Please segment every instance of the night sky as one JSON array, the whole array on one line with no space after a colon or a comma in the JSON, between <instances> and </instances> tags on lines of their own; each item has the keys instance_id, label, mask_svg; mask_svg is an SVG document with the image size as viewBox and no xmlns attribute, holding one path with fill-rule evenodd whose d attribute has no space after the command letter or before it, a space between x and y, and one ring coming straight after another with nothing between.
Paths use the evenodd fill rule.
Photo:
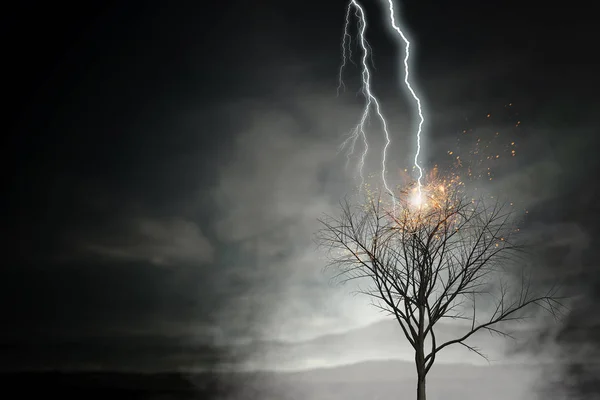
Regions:
<instances>
[{"instance_id":1,"label":"night sky","mask_svg":"<svg viewBox=\"0 0 600 400\"><path fill-rule=\"evenodd\" d=\"M194 367L209 369L221 360L243 361L251 357L252 343L242 353L229 351L238 344L274 340L305 340L366 325L379 318L366 304L329 284L311 238L321 214L332 211L354 184L336 147L360 116L362 99L353 95L358 89L358 70L351 65L344 75L348 91L336 98L345 7L344 1L221 1L207 7L200 1L83 4L28 2L3 10L4 115L3 144L3 269L0 281L2 369L88 369L167 370ZM577 295L575 306L558 330L542 333L562 350L563 377L588 390L600 355L598 306L600 289L597 173L599 169L597 22L590 4L576 1L561 3L408 0L397 6L414 46L413 76L426 106L428 121L424 138L424 159L429 167L445 157L463 131L500 132L520 144L517 160L496 188L526 204L529 213L524 228L544 241L539 268L563 279L571 294ZM400 53L382 23L380 2L365 0L374 64L373 90L380 96L394 136L392 170L409 167L414 149L412 108L400 84Z\"/></svg>"}]
</instances>

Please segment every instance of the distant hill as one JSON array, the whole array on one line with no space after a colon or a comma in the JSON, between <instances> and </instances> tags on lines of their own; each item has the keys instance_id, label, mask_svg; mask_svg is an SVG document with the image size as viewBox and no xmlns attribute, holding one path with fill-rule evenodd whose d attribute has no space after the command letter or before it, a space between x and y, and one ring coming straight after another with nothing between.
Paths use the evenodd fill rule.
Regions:
<instances>
[{"instance_id":1,"label":"distant hill","mask_svg":"<svg viewBox=\"0 0 600 400\"><path fill-rule=\"evenodd\" d=\"M279 370L307 369L355 363L367 360L387 360L392 359L413 360L413 351L395 320L385 320L373 324L343 333L328 334L307 341L299 342L267 341L252 344L255 350L251 354L249 365L260 369L273 367ZM510 339L505 339L485 331L481 331L471 337L468 343L479 348L494 362L508 361L507 352L515 343ZM437 361L441 363L459 363L488 364L481 357L459 345L453 345L440 352ZM437 331L438 343L464 335L466 328L458 324L438 324ZM510 361L516 361L514 354Z\"/></svg>"}]
</instances>

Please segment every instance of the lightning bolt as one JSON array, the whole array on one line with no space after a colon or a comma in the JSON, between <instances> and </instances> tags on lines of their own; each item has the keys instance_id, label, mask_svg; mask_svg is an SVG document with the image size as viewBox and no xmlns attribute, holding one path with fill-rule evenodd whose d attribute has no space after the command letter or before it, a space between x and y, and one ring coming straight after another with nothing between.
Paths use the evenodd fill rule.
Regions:
<instances>
[{"instance_id":1,"label":"lightning bolt","mask_svg":"<svg viewBox=\"0 0 600 400\"><path fill-rule=\"evenodd\" d=\"M343 85L342 73L348 59L345 48L349 47L351 36L349 33L350 17L351 12L354 8L359 24L359 43L362 50L361 69L362 85L361 90L366 99L366 101L360 121L351 132L348 138L341 144L340 149L348 148L347 157L347 164L349 163L350 157L354 154L356 142L362 138L364 148L358 165L358 169L361 180L361 188L364 184L364 175L363 171L369 148L367 137L365 130L365 126L370 116L371 109L375 107L375 111L381 122L386 142L383 150L381 178L386 191L393 195L386 178L387 149L391 142L386 120L381 110L380 103L376 96L371 92L371 73L368 63L368 58L372 54L370 45L367 42L365 33L367 28L367 24L364 10L360 4L355 0L351 0L347 8L342 46L343 52L342 54L343 60L340 70L338 92ZM392 197L395 206L395 200L393 196ZM349 52L351 54L351 48Z\"/></svg>"},{"instance_id":2,"label":"lightning bolt","mask_svg":"<svg viewBox=\"0 0 600 400\"><path fill-rule=\"evenodd\" d=\"M340 89L345 89L345 85L343 79L343 72L346 65L347 60L350 60L353 64L352 55L352 50L351 45L352 41L352 37L348 31L350 23L350 17L351 7L348 6L345 19L344 32L342 42L342 62L340 66L339 73L339 77L337 90L337 94L339 97ZM345 52L348 50L349 55Z\"/></svg>"},{"instance_id":3,"label":"lightning bolt","mask_svg":"<svg viewBox=\"0 0 600 400\"><path fill-rule=\"evenodd\" d=\"M371 91L371 72L367 61L370 56L372 60L372 50L366 39L367 23L365 13L361 5L355 0L351 0L347 6L342 45L342 62L339 72L338 96L341 88L345 88L342 77L347 60L352 61L352 51L350 47L352 38L349 31L351 12L354 8L359 25L358 40L362 50L361 71L362 82L361 91L365 97L366 101L360 121L350 133L348 137L340 146L340 150L347 148L347 166L355 150L356 142L361 138L363 143L363 149L358 166L358 170L361 180L361 188L364 184L364 175L363 171L369 148L365 129L365 125L370 116L370 112L373 106L381 122L386 141L382 153L382 163L381 178L386 191L391 194L396 207L395 199L386 179L387 150L391 142L386 120L382 113L379 100ZM388 0L389 10L389 20L391 27L400 37L404 43L405 50L404 65L404 83L409 92L416 103L419 119L418 127L416 132L417 146L414 158L414 166L418 170L417 185L418 198L421 199L421 193L423 170L419 163L421 148L421 135L425 119L423 115L422 104L411 83L409 63L410 55L410 42L398 25L396 20L393 0Z\"/></svg>"},{"instance_id":4,"label":"lightning bolt","mask_svg":"<svg viewBox=\"0 0 600 400\"><path fill-rule=\"evenodd\" d=\"M418 171L417 185L418 195L419 202L421 197L421 188L422 184L423 170L419 163L419 159L421 148L421 135L425 119L423 114L421 100L417 95L410 82L409 64L410 52L410 42L406 36L397 24L395 16L394 5L393 0L388 0L389 9L390 23L393 29L402 39L405 45L404 69L405 73L404 83L416 103L419 119L418 129L416 133L417 143L417 147L414 159L414 165Z\"/></svg>"}]
</instances>

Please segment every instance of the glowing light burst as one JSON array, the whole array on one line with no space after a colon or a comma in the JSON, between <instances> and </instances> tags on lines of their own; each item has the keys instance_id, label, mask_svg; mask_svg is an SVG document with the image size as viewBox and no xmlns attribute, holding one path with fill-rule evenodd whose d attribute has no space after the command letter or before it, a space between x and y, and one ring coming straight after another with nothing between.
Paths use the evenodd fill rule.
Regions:
<instances>
[{"instance_id":1,"label":"glowing light burst","mask_svg":"<svg viewBox=\"0 0 600 400\"><path fill-rule=\"evenodd\" d=\"M465 184L458 173L455 171L451 170L441 175L437 166L435 166L426 178L424 182L419 186L415 180L414 187L407 187L399 193L399 201L404 204L408 208L417 212L422 211L428 211L442 207L445 203L446 206L454 201L453 197L460 194L464 194L464 190Z\"/></svg>"},{"instance_id":2,"label":"glowing light burst","mask_svg":"<svg viewBox=\"0 0 600 400\"><path fill-rule=\"evenodd\" d=\"M382 126L385 137L385 144L382 152L381 177L384 188L392 197L395 209L394 194L388 184L386 177L387 151L391 143L391 139L386 120L381 110L380 103L371 90L371 73L368 62L370 56L372 60L372 51L366 39L367 22L364 10L356 0L351 0L347 7L342 44L342 63L340 67L339 76L338 95L340 89L345 87L342 77L347 59L352 62L351 37L349 31L351 12L354 9L359 25L358 40L362 50L361 69L362 86L361 90L366 99L366 101L360 121L352 131L349 136L340 146L340 151L347 147L347 167L355 150L356 142L361 138L363 143L363 149L358 166L361 183L360 189L364 184L364 167L369 148L365 126L370 116L370 111L374 107ZM421 101L410 83L409 74L410 43L406 36L398 26L394 13L393 1L389 0L390 22L392 29L400 35L405 45L405 56L404 60L405 74L404 83L417 104L418 115L420 119L416 134L417 148L414 160L415 167L418 171L417 186L417 195L420 203L423 170L419 163L419 159L421 148L421 135L424 122Z\"/></svg>"},{"instance_id":3,"label":"glowing light burst","mask_svg":"<svg viewBox=\"0 0 600 400\"><path fill-rule=\"evenodd\" d=\"M361 205L362 211L369 213L379 209L392 225L394 230L401 230L408 234L414 233L428 226L434 226L445 220L451 225L457 210L462 208L474 210L479 206L484 204L481 199L472 198L460 176L452 170L441 173L436 165L424 178L420 193L415 181L399 190L396 196L396 201L393 207L389 199L382 198L379 190L366 189L366 202Z\"/></svg>"}]
</instances>

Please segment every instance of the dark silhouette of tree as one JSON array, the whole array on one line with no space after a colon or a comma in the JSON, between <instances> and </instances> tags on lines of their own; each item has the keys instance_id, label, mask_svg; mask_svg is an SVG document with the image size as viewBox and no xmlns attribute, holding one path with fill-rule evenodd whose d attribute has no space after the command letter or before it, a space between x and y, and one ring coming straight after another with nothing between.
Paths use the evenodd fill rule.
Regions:
<instances>
[{"instance_id":1,"label":"dark silhouette of tree","mask_svg":"<svg viewBox=\"0 0 600 400\"><path fill-rule=\"evenodd\" d=\"M530 316L531 307L540 307L555 316L559 315L562 306L555 287L540 294L533 289L530 275L525 272L523 250L513 239L516 231L511 206L495 201L490 206L483 199L475 200L467 197L458 185L442 184L423 187L422 202L415 203L407 191L394 199L393 204L386 207L380 196L370 196L366 203L353 206L347 201L342 204L340 217L321 219L322 228L317 235L317 243L326 248L330 257L329 268L335 268L335 277L342 281L359 280L368 284L358 292L371 297L375 306L388 313L397 320L406 339L414 349L417 378L417 400L426 400L426 377L441 350L454 344L461 345L487 359L481 350L468 344L467 340L476 332L485 331L505 337L512 337L500 322L516 321ZM443 319L462 319L468 321L468 328L462 336L440 343L436 339L436 324Z\"/></svg>"}]
</instances>

